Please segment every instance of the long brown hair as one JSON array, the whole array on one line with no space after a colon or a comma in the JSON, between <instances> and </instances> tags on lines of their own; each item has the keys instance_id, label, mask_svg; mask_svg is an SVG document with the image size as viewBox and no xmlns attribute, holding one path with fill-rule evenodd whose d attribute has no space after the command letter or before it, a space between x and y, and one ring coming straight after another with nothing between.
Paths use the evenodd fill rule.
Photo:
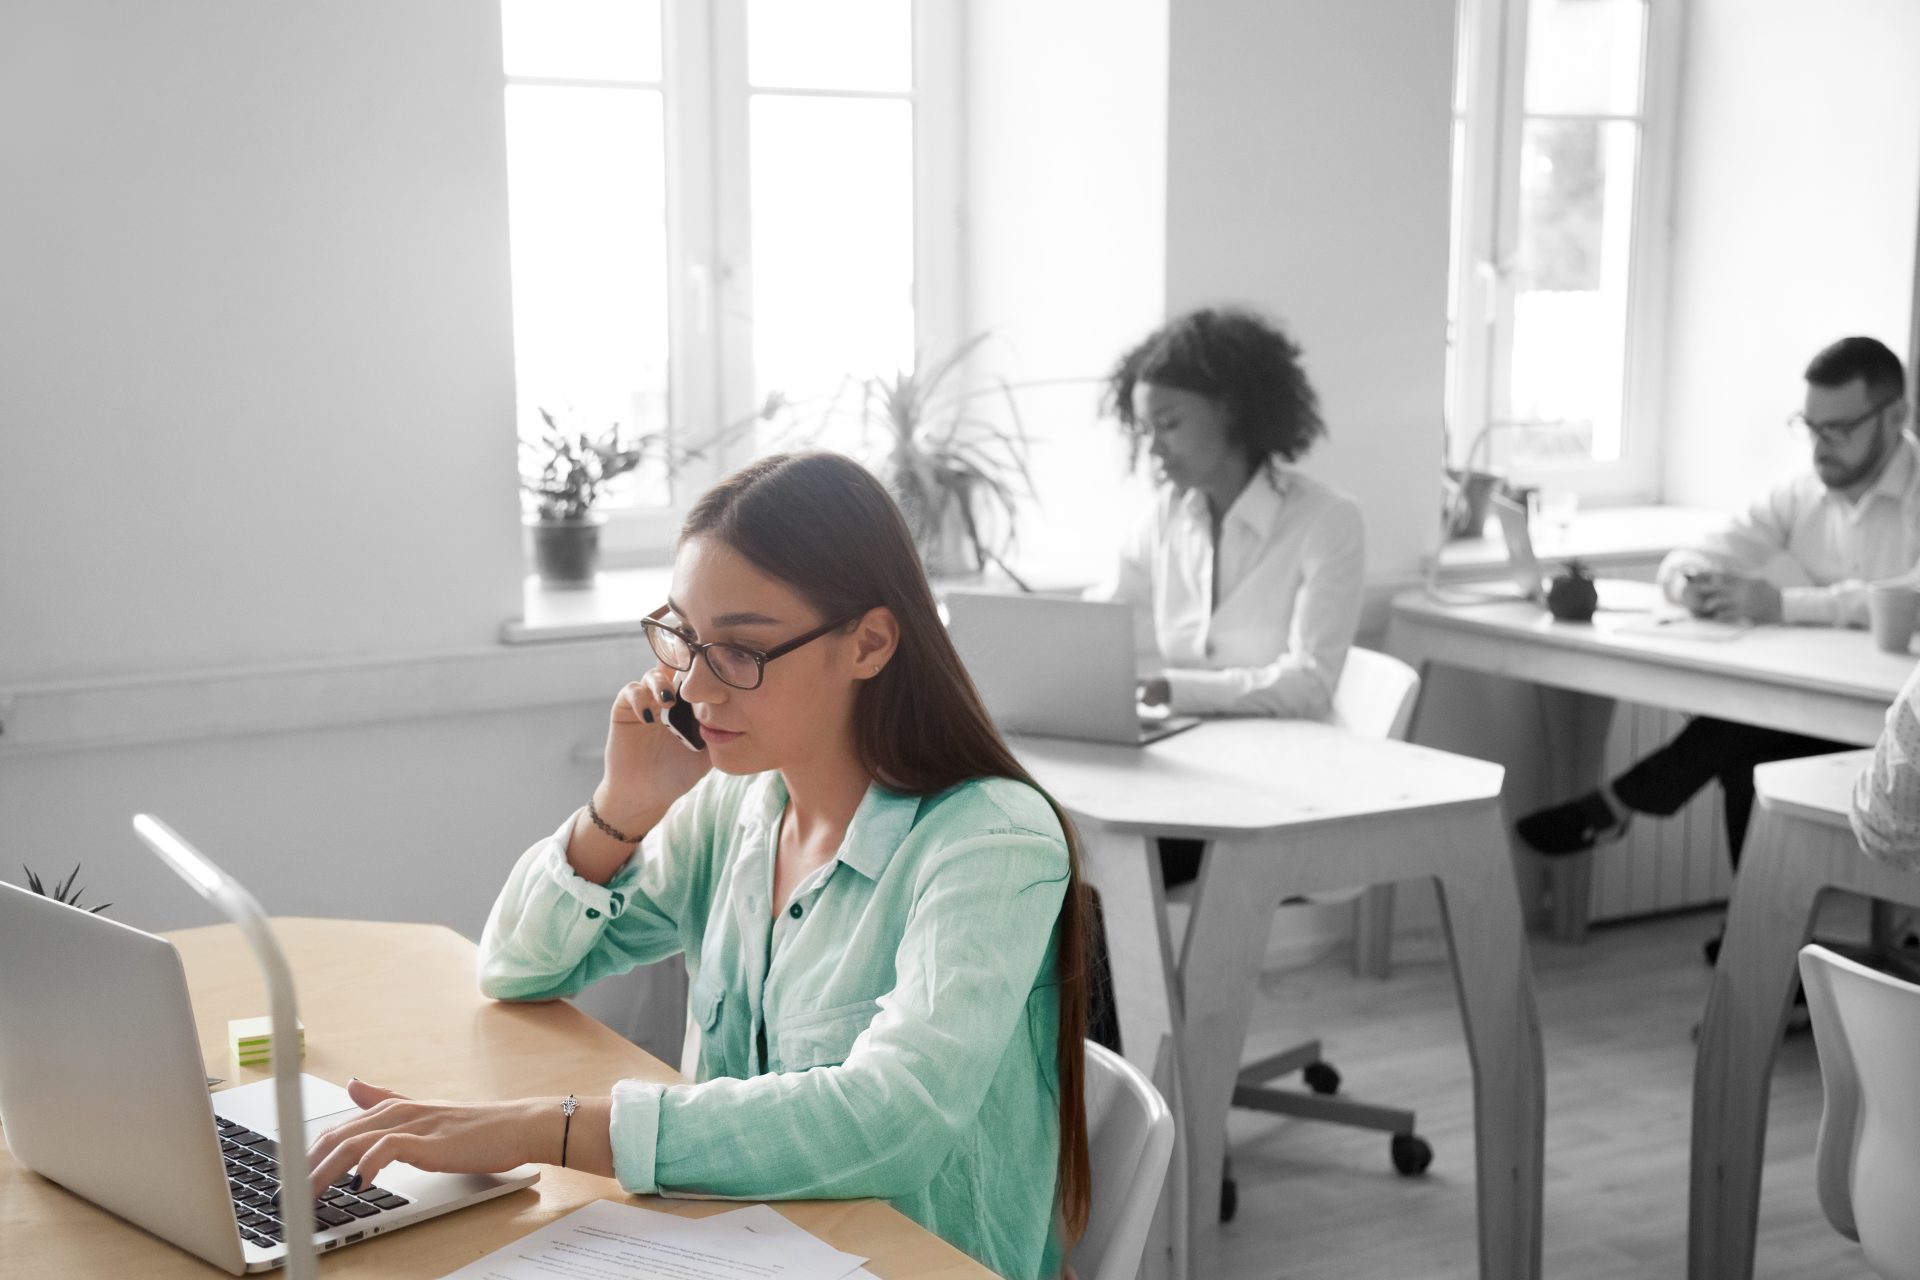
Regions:
<instances>
[{"instance_id":1,"label":"long brown hair","mask_svg":"<svg viewBox=\"0 0 1920 1280\"><path fill-rule=\"evenodd\" d=\"M836 453L808 452L767 456L733 473L702 496L684 521L680 537L715 536L767 574L794 588L824 618L850 616L883 605L899 620L899 644L891 661L856 694L854 742L863 766L881 785L906 795L927 796L979 777L1011 777L1041 790L999 736L948 636L904 519L884 487L862 466ZM1059 1203L1070 1242L1083 1233L1091 1202L1084 1100L1084 1044L1088 1007L1087 922L1091 916L1078 836L1067 814L1047 795L1065 834L1071 875L1058 922Z\"/></svg>"}]
</instances>

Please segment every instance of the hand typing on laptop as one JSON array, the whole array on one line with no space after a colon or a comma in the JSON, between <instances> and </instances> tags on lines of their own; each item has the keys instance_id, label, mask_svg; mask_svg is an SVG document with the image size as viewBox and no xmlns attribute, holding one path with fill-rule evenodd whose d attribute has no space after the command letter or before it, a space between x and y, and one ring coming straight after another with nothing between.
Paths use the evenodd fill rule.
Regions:
<instances>
[{"instance_id":1,"label":"hand typing on laptop","mask_svg":"<svg viewBox=\"0 0 1920 1280\"><path fill-rule=\"evenodd\" d=\"M425 1171L444 1173L499 1173L528 1163L561 1164L565 1140L565 1166L609 1176L614 1173L608 1133L612 1100L607 1097L580 1099L571 1126L564 1126L561 1098L543 1098L481 1103L416 1100L357 1079L348 1081L347 1092L362 1112L319 1136L308 1151L315 1187L325 1187L353 1173L362 1187L376 1181L384 1168L397 1161Z\"/></svg>"}]
</instances>

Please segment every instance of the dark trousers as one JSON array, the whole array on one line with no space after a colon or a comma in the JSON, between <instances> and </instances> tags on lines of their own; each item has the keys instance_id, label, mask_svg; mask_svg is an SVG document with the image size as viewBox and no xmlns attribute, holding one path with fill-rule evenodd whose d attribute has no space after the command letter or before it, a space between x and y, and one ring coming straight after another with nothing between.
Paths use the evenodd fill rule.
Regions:
<instances>
[{"instance_id":1,"label":"dark trousers","mask_svg":"<svg viewBox=\"0 0 1920 1280\"><path fill-rule=\"evenodd\" d=\"M1613 792L1621 802L1634 811L1660 816L1672 815L1708 783L1717 779L1721 785L1732 862L1738 864L1754 801L1752 770L1757 764L1853 749L1847 744L1699 715L1662 748L1646 757L1613 781Z\"/></svg>"}]
</instances>

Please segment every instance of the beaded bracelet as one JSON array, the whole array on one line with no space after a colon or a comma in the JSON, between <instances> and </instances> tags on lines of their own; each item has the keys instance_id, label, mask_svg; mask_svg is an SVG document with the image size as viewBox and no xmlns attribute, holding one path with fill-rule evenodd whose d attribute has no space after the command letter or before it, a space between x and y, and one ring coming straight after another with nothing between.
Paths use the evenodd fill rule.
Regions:
<instances>
[{"instance_id":1,"label":"beaded bracelet","mask_svg":"<svg viewBox=\"0 0 1920 1280\"><path fill-rule=\"evenodd\" d=\"M627 835L608 824L598 813L590 796L588 804L590 818L596 827L605 834L618 842L630 844L639 844L644 837L632 837Z\"/></svg>"}]
</instances>

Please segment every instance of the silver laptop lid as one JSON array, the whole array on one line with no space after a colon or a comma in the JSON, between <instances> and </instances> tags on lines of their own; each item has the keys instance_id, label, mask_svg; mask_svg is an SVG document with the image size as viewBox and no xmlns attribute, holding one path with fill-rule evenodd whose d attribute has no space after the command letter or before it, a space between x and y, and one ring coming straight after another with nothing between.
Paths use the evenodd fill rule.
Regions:
<instances>
[{"instance_id":1,"label":"silver laptop lid","mask_svg":"<svg viewBox=\"0 0 1920 1280\"><path fill-rule=\"evenodd\" d=\"M1543 574L1531 540L1526 506L1503 494L1495 494L1491 502L1499 521L1507 553L1508 566L1514 581L1524 598L1544 603Z\"/></svg>"},{"instance_id":2,"label":"silver laptop lid","mask_svg":"<svg viewBox=\"0 0 1920 1280\"><path fill-rule=\"evenodd\" d=\"M1141 733L1136 706L1136 656L1132 605L1122 602L1099 602L1060 597L954 591L945 595L951 637L989 711L1001 731L1119 743L1140 743Z\"/></svg>"},{"instance_id":3,"label":"silver laptop lid","mask_svg":"<svg viewBox=\"0 0 1920 1280\"><path fill-rule=\"evenodd\" d=\"M242 1270L243 1253L232 1210L184 968L171 942L0 882L0 1040L0 1119L8 1146L23 1165L145 1229L233 1273Z\"/></svg>"}]
</instances>

